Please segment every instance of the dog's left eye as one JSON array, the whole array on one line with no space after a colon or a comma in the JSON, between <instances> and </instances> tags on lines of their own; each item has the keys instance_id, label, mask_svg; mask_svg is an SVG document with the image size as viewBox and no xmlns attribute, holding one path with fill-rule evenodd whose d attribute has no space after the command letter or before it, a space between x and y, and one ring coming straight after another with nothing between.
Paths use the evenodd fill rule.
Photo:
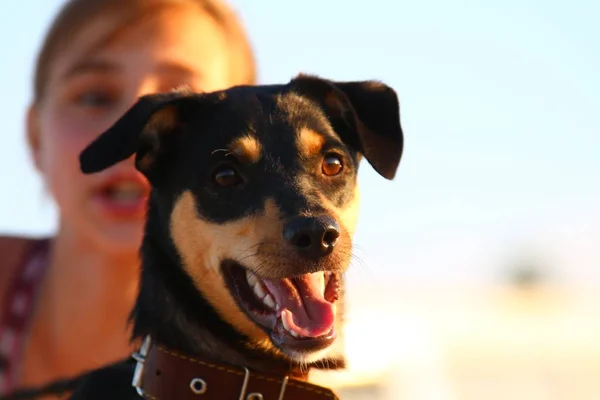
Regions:
<instances>
[{"instance_id":1,"label":"dog's left eye","mask_svg":"<svg viewBox=\"0 0 600 400\"><path fill-rule=\"evenodd\" d=\"M213 177L214 181L219 185L225 187L229 187L234 186L240 183L241 179L237 172L233 168L227 167L222 168L216 171Z\"/></svg>"},{"instance_id":2,"label":"dog's left eye","mask_svg":"<svg viewBox=\"0 0 600 400\"><path fill-rule=\"evenodd\" d=\"M339 174L343 168L343 163L339 156L332 154L326 156L323 160L322 165L322 171L325 175L329 176L333 176Z\"/></svg>"}]
</instances>

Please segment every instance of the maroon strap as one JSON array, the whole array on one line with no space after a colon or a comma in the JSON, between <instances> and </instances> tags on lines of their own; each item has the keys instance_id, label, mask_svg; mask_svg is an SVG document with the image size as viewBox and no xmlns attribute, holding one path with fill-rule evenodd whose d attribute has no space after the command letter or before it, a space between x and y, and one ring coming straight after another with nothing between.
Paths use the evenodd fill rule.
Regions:
<instances>
[{"instance_id":1,"label":"maroon strap","mask_svg":"<svg viewBox=\"0 0 600 400\"><path fill-rule=\"evenodd\" d=\"M47 264L47 256L48 240L35 240L26 245L20 263L8 288L3 306L2 315L0 322L0 395L14 390L17 377L18 368L26 332L30 324L36 298L43 279Z\"/></svg>"},{"instance_id":2,"label":"maroon strap","mask_svg":"<svg viewBox=\"0 0 600 400\"><path fill-rule=\"evenodd\" d=\"M193 399L224 400L338 400L336 394L330 389L281 375L283 376L261 374L238 367L211 363L176 352L162 346L149 342L140 355L136 356L139 362L134 379L134 385L141 391L144 398L154 400L176 399L181 400Z\"/></svg>"}]
</instances>

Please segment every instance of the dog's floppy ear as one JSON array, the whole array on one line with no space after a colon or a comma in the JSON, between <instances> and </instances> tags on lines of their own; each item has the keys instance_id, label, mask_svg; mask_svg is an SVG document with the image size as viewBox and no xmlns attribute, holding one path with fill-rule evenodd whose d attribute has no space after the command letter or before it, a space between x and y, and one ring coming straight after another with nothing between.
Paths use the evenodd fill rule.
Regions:
<instances>
[{"instance_id":1,"label":"dog's floppy ear","mask_svg":"<svg viewBox=\"0 0 600 400\"><path fill-rule=\"evenodd\" d=\"M147 95L140 97L136 103L118 120L106 131L99 136L80 153L80 167L83 173L88 174L101 171L136 154L135 160L136 168L143 173L147 174L162 150L169 133L177 129L182 122L187 106L198 98L191 97L188 91L174 91L172 92Z\"/></svg>"},{"instance_id":2,"label":"dog's floppy ear","mask_svg":"<svg viewBox=\"0 0 600 400\"><path fill-rule=\"evenodd\" d=\"M307 95L323 107L344 142L362 153L377 172L387 179L393 179L400 161L403 149L403 133L400 123L399 102L395 91L390 87L377 81L336 82L309 75L298 75L290 84L293 89L301 94Z\"/></svg>"}]
</instances>

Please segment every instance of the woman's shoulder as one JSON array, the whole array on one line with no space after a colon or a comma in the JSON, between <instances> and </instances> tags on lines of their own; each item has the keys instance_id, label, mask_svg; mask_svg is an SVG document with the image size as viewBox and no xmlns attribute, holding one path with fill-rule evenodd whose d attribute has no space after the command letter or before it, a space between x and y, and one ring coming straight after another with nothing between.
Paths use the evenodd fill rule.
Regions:
<instances>
[{"instance_id":1,"label":"woman's shoulder","mask_svg":"<svg viewBox=\"0 0 600 400\"><path fill-rule=\"evenodd\" d=\"M2 301L3 295L10 283L15 272L21 265L30 250L33 249L36 244L41 243L47 240L47 238L40 238L6 235L0 235L0 304Z\"/></svg>"}]
</instances>

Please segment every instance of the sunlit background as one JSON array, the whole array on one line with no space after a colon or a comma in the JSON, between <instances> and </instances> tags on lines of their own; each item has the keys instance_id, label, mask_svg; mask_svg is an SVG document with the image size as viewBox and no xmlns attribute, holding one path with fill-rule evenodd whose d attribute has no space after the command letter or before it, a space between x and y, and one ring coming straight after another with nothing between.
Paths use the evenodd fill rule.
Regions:
<instances>
[{"instance_id":1,"label":"sunlit background","mask_svg":"<svg viewBox=\"0 0 600 400\"><path fill-rule=\"evenodd\" d=\"M398 91L405 137L405 154L395 182L384 181L365 163L361 169L362 207L356 239L358 259L348 277L349 292L346 340L349 370L314 378L337 389L344 399L387 400L600 399L600 24L600 3L594 1L508 0L502 2L425 0L415 1L372 0L367 2L311 0L298 1L232 0L243 18L256 48L262 83L284 82L302 70L334 79L380 79ZM0 148L0 230L5 233L46 234L53 231L55 212L32 168L24 143L24 111L31 94L30 78L40 40L61 0L23 0L0 3L0 76L3 144Z\"/></svg>"}]
</instances>

